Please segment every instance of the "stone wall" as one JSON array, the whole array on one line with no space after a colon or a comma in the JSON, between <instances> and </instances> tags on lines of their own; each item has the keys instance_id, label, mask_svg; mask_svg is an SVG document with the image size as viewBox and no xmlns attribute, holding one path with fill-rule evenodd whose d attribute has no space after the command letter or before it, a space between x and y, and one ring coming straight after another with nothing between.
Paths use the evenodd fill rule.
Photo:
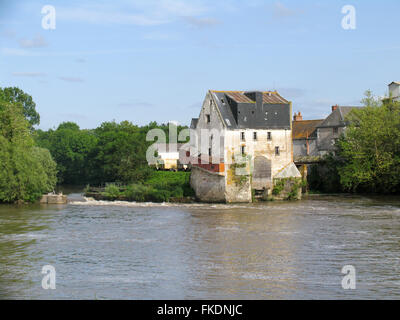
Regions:
<instances>
[{"instance_id":1,"label":"stone wall","mask_svg":"<svg viewBox=\"0 0 400 320\"><path fill-rule=\"evenodd\" d=\"M334 128L332 127L329 127L325 128L319 128L317 129L318 139L318 150L321 152L328 152L333 150L334 146L335 140L339 138L342 133L344 133L344 127L337 127L338 129L337 133L334 133Z\"/></svg>"},{"instance_id":2,"label":"stone wall","mask_svg":"<svg viewBox=\"0 0 400 320\"><path fill-rule=\"evenodd\" d=\"M225 177L219 174L210 172L201 168L193 167L191 173L190 184L195 192L197 200L204 202L226 202L225 193Z\"/></svg>"},{"instance_id":3,"label":"stone wall","mask_svg":"<svg viewBox=\"0 0 400 320\"><path fill-rule=\"evenodd\" d=\"M227 166L226 175L226 188L225 197L227 203L247 203L252 202L252 196L250 178L250 171L248 166L244 169L247 173L247 175L236 175L236 169L234 165L229 165L231 166Z\"/></svg>"}]
</instances>

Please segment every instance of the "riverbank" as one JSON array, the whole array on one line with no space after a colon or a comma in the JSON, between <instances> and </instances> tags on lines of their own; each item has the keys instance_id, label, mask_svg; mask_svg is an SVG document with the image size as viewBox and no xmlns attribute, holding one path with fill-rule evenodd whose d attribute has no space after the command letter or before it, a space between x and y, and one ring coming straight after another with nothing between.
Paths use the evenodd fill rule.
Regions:
<instances>
[{"instance_id":1,"label":"riverbank","mask_svg":"<svg viewBox=\"0 0 400 320\"><path fill-rule=\"evenodd\" d=\"M95 187L87 186L84 191L84 196L88 198L92 198L96 200L113 201L153 202L159 203L166 202L188 203L195 202L194 192L190 186L190 172L180 172L154 171L147 180L141 183L135 183L127 185L123 185L112 183L107 184L105 187Z\"/></svg>"}]
</instances>

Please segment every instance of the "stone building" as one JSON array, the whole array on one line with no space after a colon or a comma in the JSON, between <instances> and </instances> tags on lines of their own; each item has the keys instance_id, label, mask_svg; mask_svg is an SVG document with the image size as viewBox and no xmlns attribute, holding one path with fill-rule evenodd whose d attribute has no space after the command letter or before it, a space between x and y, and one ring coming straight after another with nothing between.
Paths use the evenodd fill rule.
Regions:
<instances>
[{"instance_id":1,"label":"stone building","mask_svg":"<svg viewBox=\"0 0 400 320\"><path fill-rule=\"evenodd\" d=\"M154 145L157 152L158 156L156 167L157 169L168 170L178 170L185 169L186 165L183 164L179 161L182 157L183 147L186 145L182 143L158 143Z\"/></svg>"},{"instance_id":2,"label":"stone building","mask_svg":"<svg viewBox=\"0 0 400 320\"><path fill-rule=\"evenodd\" d=\"M334 150L334 146L337 139L343 134L348 123L346 120L346 117L353 109L361 107L347 106L339 106L337 105L332 107L332 112L321 124L317 125L317 146L319 154L322 156Z\"/></svg>"},{"instance_id":3,"label":"stone building","mask_svg":"<svg viewBox=\"0 0 400 320\"><path fill-rule=\"evenodd\" d=\"M293 162L292 135L291 103L282 97L275 91L262 92L256 91L247 92L241 91L215 91L209 90L206 96L198 119L193 119L191 125L190 160L192 169L191 184L199 200L207 202L252 202L254 194L271 195L276 177L283 179L297 178L302 177Z\"/></svg>"},{"instance_id":4,"label":"stone building","mask_svg":"<svg viewBox=\"0 0 400 320\"><path fill-rule=\"evenodd\" d=\"M300 112L294 114L292 125L292 132L293 146L294 158L314 156L319 156L317 144L317 126L321 124L325 120L304 120Z\"/></svg>"}]
</instances>

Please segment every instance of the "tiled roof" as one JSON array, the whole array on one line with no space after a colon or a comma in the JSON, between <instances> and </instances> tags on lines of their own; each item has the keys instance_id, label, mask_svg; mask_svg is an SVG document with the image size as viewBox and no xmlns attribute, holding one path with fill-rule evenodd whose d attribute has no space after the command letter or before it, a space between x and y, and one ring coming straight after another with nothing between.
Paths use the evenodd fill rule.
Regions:
<instances>
[{"instance_id":1,"label":"tiled roof","mask_svg":"<svg viewBox=\"0 0 400 320\"><path fill-rule=\"evenodd\" d=\"M324 120L305 120L303 121L293 121L292 124L292 137L294 140L301 139L305 139L309 137L313 134L316 129L317 126L321 124Z\"/></svg>"},{"instance_id":2,"label":"tiled roof","mask_svg":"<svg viewBox=\"0 0 400 320\"><path fill-rule=\"evenodd\" d=\"M290 113L291 107L290 102L283 98L275 91L267 91L263 92L257 91L222 91L210 90L222 118L227 128L231 130L236 129L290 129L290 125L291 117ZM262 101L256 100L261 98Z\"/></svg>"},{"instance_id":3,"label":"tiled roof","mask_svg":"<svg viewBox=\"0 0 400 320\"><path fill-rule=\"evenodd\" d=\"M255 101L251 99L247 96L245 94L246 91L217 91L213 90L212 92L217 93L224 93L228 96L233 100L239 103L255 103ZM281 96L280 96L278 92L274 91L266 91L261 93L263 93L263 103L266 104L288 104L289 102Z\"/></svg>"}]
</instances>

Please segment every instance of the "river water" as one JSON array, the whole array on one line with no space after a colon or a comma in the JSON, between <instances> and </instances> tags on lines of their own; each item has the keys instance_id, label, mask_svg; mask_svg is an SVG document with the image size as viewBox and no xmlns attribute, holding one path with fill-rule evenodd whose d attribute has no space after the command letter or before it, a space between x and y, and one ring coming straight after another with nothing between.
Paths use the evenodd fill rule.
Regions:
<instances>
[{"instance_id":1,"label":"river water","mask_svg":"<svg viewBox=\"0 0 400 320\"><path fill-rule=\"evenodd\" d=\"M221 205L193 204L189 205L116 203L86 201L78 194L69 194L70 204L63 205L0 206L0 298L5 299L306 299L400 299L400 199L353 196L311 196L299 202L275 202L253 205ZM42 267L46 265L53 265L56 271L56 290L42 289ZM356 290L344 290L341 283L344 276L341 272L344 265L353 265L356 271Z\"/></svg>"}]
</instances>

